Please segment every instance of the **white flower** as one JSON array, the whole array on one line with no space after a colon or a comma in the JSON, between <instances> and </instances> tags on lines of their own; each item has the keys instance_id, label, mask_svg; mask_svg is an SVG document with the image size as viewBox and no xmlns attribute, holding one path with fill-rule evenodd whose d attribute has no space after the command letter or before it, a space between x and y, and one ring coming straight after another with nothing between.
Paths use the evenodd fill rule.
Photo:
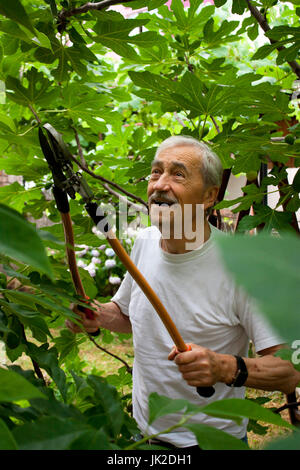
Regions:
<instances>
[{"instance_id":1,"label":"white flower","mask_svg":"<svg viewBox=\"0 0 300 470\"><path fill-rule=\"evenodd\" d=\"M94 256L93 258L92 256L91 263L93 263L95 266L95 264L99 264L101 263L101 259Z\"/></svg>"},{"instance_id":2,"label":"white flower","mask_svg":"<svg viewBox=\"0 0 300 470\"><path fill-rule=\"evenodd\" d=\"M119 285L121 283L121 279L117 276L110 276L109 279L109 283L113 285Z\"/></svg>"},{"instance_id":3,"label":"white flower","mask_svg":"<svg viewBox=\"0 0 300 470\"><path fill-rule=\"evenodd\" d=\"M91 255L94 257L99 257L99 251L95 249L92 249L91 251Z\"/></svg>"},{"instance_id":4,"label":"white flower","mask_svg":"<svg viewBox=\"0 0 300 470\"><path fill-rule=\"evenodd\" d=\"M109 248L108 247L105 251L106 256L107 256L111 257L115 255L115 253L113 249Z\"/></svg>"},{"instance_id":5,"label":"white flower","mask_svg":"<svg viewBox=\"0 0 300 470\"><path fill-rule=\"evenodd\" d=\"M91 277L95 277L96 273L95 265L92 263L90 263L87 267L86 265L85 271L86 269L89 273Z\"/></svg>"},{"instance_id":6,"label":"white flower","mask_svg":"<svg viewBox=\"0 0 300 470\"><path fill-rule=\"evenodd\" d=\"M101 231L96 228L96 227L95 225L92 229L92 232L99 238L103 238L101 239L105 238L105 237Z\"/></svg>"},{"instance_id":7,"label":"white flower","mask_svg":"<svg viewBox=\"0 0 300 470\"><path fill-rule=\"evenodd\" d=\"M98 249L102 251L103 250L107 247L106 246L104 243L103 245L101 245Z\"/></svg>"},{"instance_id":8,"label":"white flower","mask_svg":"<svg viewBox=\"0 0 300 470\"><path fill-rule=\"evenodd\" d=\"M81 268L85 268L87 266L86 263L85 264L83 260L78 260L77 265L77 266Z\"/></svg>"},{"instance_id":9,"label":"white flower","mask_svg":"<svg viewBox=\"0 0 300 470\"><path fill-rule=\"evenodd\" d=\"M75 254L79 257L83 257L87 254L88 250L88 247L84 247L83 250L75 252L77 253Z\"/></svg>"},{"instance_id":10,"label":"white flower","mask_svg":"<svg viewBox=\"0 0 300 470\"><path fill-rule=\"evenodd\" d=\"M115 260L106 260L105 263L105 267L110 268L112 268L116 266L116 264Z\"/></svg>"}]
</instances>

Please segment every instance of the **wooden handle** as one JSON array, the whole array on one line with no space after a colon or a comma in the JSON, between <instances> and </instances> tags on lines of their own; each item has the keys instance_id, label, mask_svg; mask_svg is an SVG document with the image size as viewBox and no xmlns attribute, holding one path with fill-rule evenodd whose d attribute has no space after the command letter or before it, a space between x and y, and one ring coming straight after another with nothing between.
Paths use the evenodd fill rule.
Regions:
<instances>
[{"instance_id":1,"label":"wooden handle","mask_svg":"<svg viewBox=\"0 0 300 470\"><path fill-rule=\"evenodd\" d=\"M112 231L107 232L107 240L123 264L144 293L160 317L162 321L173 340L179 351L183 352L187 351L187 347L180 334L176 326L164 306L159 298L141 273L134 264L129 256L121 244Z\"/></svg>"},{"instance_id":2,"label":"wooden handle","mask_svg":"<svg viewBox=\"0 0 300 470\"><path fill-rule=\"evenodd\" d=\"M123 247L112 231L107 232L107 239L113 249L126 268L145 294L153 306L160 317L173 340L179 351L183 352L187 351L191 348L186 345L178 331L176 326L157 295L140 272L136 267ZM212 387L197 387L197 393L201 396L206 398L210 397L215 393L215 389Z\"/></svg>"},{"instance_id":3,"label":"wooden handle","mask_svg":"<svg viewBox=\"0 0 300 470\"><path fill-rule=\"evenodd\" d=\"M112 248L130 274L142 290L158 314L177 347L179 351L184 352L188 349L180 334L170 316L157 295L132 261L130 257L117 238L115 234L106 222L104 214L99 215L97 203L89 203L85 206L87 211L93 220L96 226L99 224L102 228L101 229Z\"/></svg>"},{"instance_id":4,"label":"wooden handle","mask_svg":"<svg viewBox=\"0 0 300 470\"><path fill-rule=\"evenodd\" d=\"M76 257L74 247L74 239L72 223L70 213L64 213L60 212L62 220L64 230L66 245L66 250L70 272L76 292L78 295L84 299L86 296L82 282L79 273L76 261Z\"/></svg>"},{"instance_id":5,"label":"wooden handle","mask_svg":"<svg viewBox=\"0 0 300 470\"><path fill-rule=\"evenodd\" d=\"M64 230L66 245L66 250L68 261L69 266L72 279L76 292L82 299L89 299L85 292L79 273L76 261L76 258L74 246L74 236L71 217L69 212L66 213L60 212L62 220ZM91 309L80 306L77 308L82 311L88 319L94 319L94 313ZM99 328L94 332L89 334L93 336L97 336L101 333Z\"/></svg>"}]
</instances>

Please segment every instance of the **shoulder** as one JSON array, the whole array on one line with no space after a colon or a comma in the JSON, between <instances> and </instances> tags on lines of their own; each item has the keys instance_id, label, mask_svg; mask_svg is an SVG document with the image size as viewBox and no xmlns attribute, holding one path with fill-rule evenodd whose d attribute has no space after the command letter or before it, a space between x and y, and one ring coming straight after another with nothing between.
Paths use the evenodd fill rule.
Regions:
<instances>
[{"instance_id":1,"label":"shoulder","mask_svg":"<svg viewBox=\"0 0 300 470\"><path fill-rule=\"evenodd\" d=\"M140 240L155 240L160 239L161 235L161 233L157 227L153 226L150 226L139 230L136 238L136 242Z\"/></svg>"},{"instance_id":2,"label":"shoulder","mask_svg":"<svg viewBox=\"0 0 300 470\"><path fill-rule=\"evenodd\" d=\"M228 236L228 233L225 232L221 230L209 223L210 228L211 230L211 234L212 238L221 236Z\"/></svg>"},{"instance_id":3,"label":"shoulder","mask_svg":"<svg viewBox=\"0 0 300 470\"><path fill-rule=\"evenodd\" d=\"M153 250L153 247L157 245L158 247L158 241L161 237L160 231L154 226L149 226L138 231L132 250L132 255L135 257L139 256L143 252L149 249Z\"/></svg>"}]
</instances>

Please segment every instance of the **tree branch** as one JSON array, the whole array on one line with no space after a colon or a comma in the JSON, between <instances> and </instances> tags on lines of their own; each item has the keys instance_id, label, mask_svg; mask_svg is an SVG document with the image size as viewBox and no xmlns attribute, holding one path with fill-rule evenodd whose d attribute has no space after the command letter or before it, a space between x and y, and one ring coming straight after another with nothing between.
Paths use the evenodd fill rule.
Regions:
<instances>
[{"instance_id":1,"label":"tree branch","mask_svg":"<svg viewBox=\"0 0 300 470\"><path fill-rule=\"evenodd\" d=\"M148 210L144 208L146 207L145 206L141 206L130 201L129 201L123 196L119 193L110 188L108 184L104 183L103 184L104 188L113 195L119 199L123 201L128 203L132 208L138 212L143 212L144 214L148 214Z\"/></svg>"},{"instance_id":2,"label":"tree branch","mask_svg":"<svg viewBox=\"0 0 300 470\"><path fill-rule=\"evenodd\" d=\"M30 356L31 361L35 372L38 378L42 380L43 383L46 387L46 382L42 372L37 362ZM27 339L24 326L23 323L21 327L22 329L22 334L23 338L25 341L25 343L27 343Z\"/></svg>"},{"instance_id":3,"label":"tree branch","mask_svg":"<svg viewBox=\"0 0 300 470\"><path fill-rule=\"evenodd\" d=\"M79 136L75 128L72 128L74 132L77 145L78 151L80 158L81 163L84 168L87 168L87 164L84 157L82 147L79 138Z\"/></svg>"},{"instance_id":4,"label":"tree branch","mask_svg":"<svg viewBox=\"0 0 300 470\"><path fill-rule=\"evenodd\" d=\"M97 348L109 355L118 360L124 364L128 373L132 374L132 369L128 363L124 360L118 356L112 353L108 350L100 346L91 335L88 334L89 339L90 339Z\"/></svg>"},{"instance_id":5,"label":"tree branch","mask_svg":"<svg viewBox=\"0 0 300 470\"><path fill-rule=\"evenodd\" d=\"M67 10L63 9L58 15L58 17L59 21L63 23L66 19L66 18L77 15L85 13L89 11L97 10L97 11L105 9L112 5L128 3L129 3L135 0L103 0L103 1L95 3L89 2L77 8L74 8L70 10Z\"/></svg>"},{"instance_id":6,"label":"tree branch","mask_svg":"<svg viewBox=\"0 0 300 470\"><path fill-rule=\"evenodd\" d=\"M41 124L41 121L38 115L35 110L31 104L28 104L29 108L35 117L38 123Z\"/></svg>"},{"instance_id":7,"label":"tree branch","mask_svg":"<svg viewBox=\"0 0 300 470\"><path fill-rule=\"evenodd\" d=\"M271 29L266 19L260 12L251 2L250 0L246 0L247 4L252 16L255 18L264 32L268 32ZM290 61L288 63L296 75L300 78L300 65L295 61ZM274 40L270 38L268 38L271 44L276 44L277 41ZM286 49L282 46L278 46L277 49L279 51Z\"/></svg>"},{"instance_id":8,"label":"tree branch","mask_svg":"<svg viewBox=\"0 0 300 470\"><path fill-rule=\"evenodd\" d=\"M221 132L219 127L215 119L211 114L210 117L215 127L215 130L216 128L218 134Z\"/></svg>"},{"instance_id":9,"label":"tree branch","mask_svg":"<svg viewBox=\"0 0 300 470\"><path fill-rule=\"evenodd\" d=\"M132 193L129 192L124 189L119 185L116 183L109 180L102 176L98 175L97 175L83 165L73 156L71 156L72 160L73 161L85 172L94 178L97 179L102 182L102 183L104 187L104 183L114 187L119 191L131 198L139 202L148 208L148 206L147 202Z\"/></svg>"}]
</instances>

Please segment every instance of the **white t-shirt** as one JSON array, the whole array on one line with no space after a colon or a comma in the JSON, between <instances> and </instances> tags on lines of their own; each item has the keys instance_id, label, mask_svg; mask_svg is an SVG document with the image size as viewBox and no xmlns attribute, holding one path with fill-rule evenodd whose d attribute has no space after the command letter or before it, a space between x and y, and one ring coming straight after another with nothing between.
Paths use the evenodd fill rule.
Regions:
<instances>
[{"instance_id":1,"label":"white t-shirt","mask_svg":"<svg viewBox=\"0 0 300 470\"><path fill-rule=\"evenodd\" d=\"M256 352L283 342L275 334L263 318L253 311L249 300L243 291L237 287L223 265L213 239L216 229L211 226L211 235L208 241L199 249L183 254L171 254L162 250L160 246L161 235L157 227L151 226L140 232L135 242L131 255L133 261L159 297L173 320L185 342L204 346L218 353L231 354L248 357L249 340L253 340ZM172 414L161 417L148 426L148 396L153 392L175 399L182 398L200 406L225 398L244 398L245 387L232 388L222 383L214 384L215 394L209 398L200 397L195 388L188 385L182 377L175 362L166 359L173 345L172 340L158 315L140 288L127 272L117 293L111 300L116 303L124 314L129 316L132 325L134 349L133 382L133 415L142 433L150 435L168 428L179 421L180 414ZM200 413L191 418L191 422L200 422L227 432L238 438L245 437L248 420L243 420L242 425L238 425L232 420L216 418ZM193 433L183 428L179 428L170 433L162 434L158 438L179 447L198 445Z\"/></svg>"}]
</instances>

